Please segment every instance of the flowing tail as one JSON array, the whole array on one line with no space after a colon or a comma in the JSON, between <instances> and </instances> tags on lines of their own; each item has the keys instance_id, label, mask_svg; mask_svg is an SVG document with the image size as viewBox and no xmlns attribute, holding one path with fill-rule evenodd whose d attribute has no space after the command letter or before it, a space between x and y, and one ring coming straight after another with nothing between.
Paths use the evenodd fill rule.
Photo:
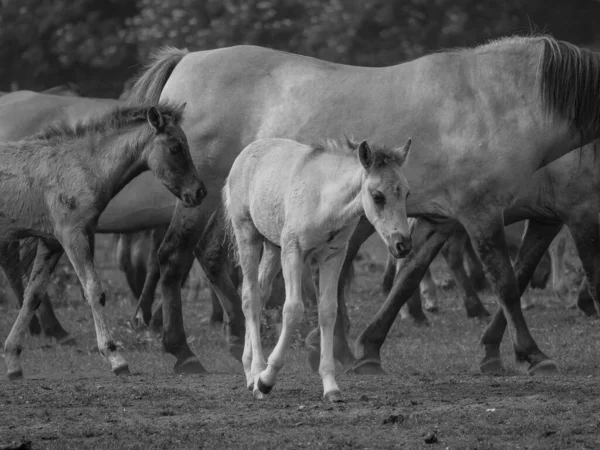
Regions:
<instances>
[{"instance_id":1,"label":"flowing tail","mask_svg":"<svg viewBox=\"0 0 600 450\"><path fill-rule=\"evenodd\" d=\"M187 49L179 49L172 47L164 47L152 55L152 61L144 70L132 87L127 102L131 104L158 103L163 89L173 71L182 58L189 53Z\"/></svg>"}]
</instances>

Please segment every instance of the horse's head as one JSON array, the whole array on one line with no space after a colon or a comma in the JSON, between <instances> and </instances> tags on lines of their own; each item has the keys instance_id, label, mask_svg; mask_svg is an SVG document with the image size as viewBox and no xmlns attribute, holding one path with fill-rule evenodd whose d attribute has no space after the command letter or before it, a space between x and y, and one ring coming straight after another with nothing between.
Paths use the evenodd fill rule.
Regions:
<instances>
[{"instance_id":1,"label":"horse's head","mask_svg":"<svg viewBox=\"0 0 600 450\"><path fill-rule=\"evenodd\" d=\"M406 200L409 194L408 184L402 172L401 168L407 157L411 144L410 138L402 148L392 149L379 149L372 151L366 140L360 143L357 150L359 159L365 170L365 174L362 189L362 202L366 217L373 225L378 233L384 241L392 255L397 258L405 257L412 249L411 233L406 212Z\"/></svg>"},{"instance_id":2,"label":"horse's head","mask_svg":"<svg viewBox=\"0 0 600 450\"><path fill-rule=\"evenodd\" d=\"M198 206L206 195L206 190L204 184L201 180L191 157L187 137L179 124L185 104L173 111L165 111L160 106L148 108L147 119L154 132L147 149L147 154L146 158L149 168L160 181L176 196L180 199L185 207L191 207Z\"/></svg>"}]
</instances>

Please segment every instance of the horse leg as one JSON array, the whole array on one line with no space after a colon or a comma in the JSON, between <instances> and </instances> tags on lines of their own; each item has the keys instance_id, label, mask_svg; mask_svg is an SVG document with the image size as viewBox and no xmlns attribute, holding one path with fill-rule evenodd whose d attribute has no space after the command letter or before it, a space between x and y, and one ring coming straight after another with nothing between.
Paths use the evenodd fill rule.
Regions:
<instances>
[{"instance_id":1,"label":"horse leg","mask_svg":"<svg viewBox=\"0 0 600 450\"><path fill-rule=\"evenodd\" d=\"M166 233L166 227L157 227L151 231L150 247L148 251L146 262L145 278L133 317L131 320L134 325L139 324L139 311L141 311L141 318L144 324L149 326L152 318L152 306L155 298L156 290L160 277L160 267L158 259L158 251ZM151 328L158 331L162 326L162 314L158 313L156 318L153 322ZM162 311L162 307L157 310Z\"/></svg>"},{"instance_id":2,"label":"horse leg","mask_svg":"<svg viewBox=\"0 0 600 450\"><path fill-rule=\"evenodd\" d=\"M466 312L468 318L478 318L484 320L489 321L490 314L482 304L465 270L463 263L463 252L468 236L464 230L459 228L442 248L441 251L443 256L446 261L452 276L461 293Z\"/></svg>"},{"instance_id":3,"label":"horse leg","mask_svg":"<svg viewBox=\"0 0 600 450\"><path fill-rule=\"evenodd\" d=\"M344 262L346 251L346 246L332 250L319 256L319 277L320 297L318 303L318 315L321 340L321 355L319 369L323 384L323 399L329 402L338 402L342 401L341 393L335 379L335 364L333 350L334 350L333 337L337 311L337 290L341 268Z\"/></svg>"},{"instance_id":4,"label":"horse leg","mask_svg":"<svg viewBox=\"0 0 600 450\"><path fill-rule=\"evenodd\" d=\"M206 373L205 369L190 348L185 333L181 300L181 287L185 276L189 272L194 258L193 251L194 247L198 241L202 226L204 203L209 202L207 197L200 208L183 208L178 204L169 227L158 252L158 258L161 276L160 284L162 296L163 331L162 336L164 350L176 357L174 368L175 373Z\"/></svg>"},{"instance_id":5,"label":"horse leg","mask_svg":"<svg viewBox=\"0 0 600 450\"><path fill-rule=\"evenodd\" d=\"M567 229L565 226L551 244L549 248L549 253L551 261L552 273L551 272L552 284L552 288L555 296L565 304L569 304L569 294L570 290L567 284L565 275L566 271L565 260L567 237Z\"/></svg>"},{"instance_id":6,"label":"horse leg","mask_svg":"<svg viewBox=\"0 0 600 450\"><path fill-rule=\"evenodd\" d=\"M387 295L390 291L393 285L395 276L397 271L396 260L392 255L388 253L386 260L386 266L385 266L381 289L383 293Z\"/></svg>"},{"instance_id":7,"label":"horse leg","mask_svg":"<svg viewBox=\"0 0 600 450\"><path fill-rule=\"evenodd\" d=\"M231 241L224 228L222 208L218 208L209 219L194 251L197 259L201 265L226 315L226 319L223 323L223 330L229 351L237 360L241 360L244 346L246 331L242 302L238 293L237 285L239 280L232 280L232 276L237 279L237 270L234 266L230 251L231 247Z\"/></svg>"},{"instance_id":8,"label":"horse leg","mask_svg":"<svg viewBox=\"0 0 600 450\"><path fill-rule=\"evenodd\" d=\"M304 256L299 249L298 243L284 233L281 238L281 264L285 285L286 296L282 314L282 329L278 340L268 359L266 368L260 372L254 387L254 393L257 398L262 398L262 394L268 394L274 385L278 374L283 366L286 353L296 327L302 318L304 310L304 305L302 299L302 273L304 269ZM273 270L271 281L278 270ZM244 270L244 286L247 274ZM253 339L252 346L254 351L256 347ZM247 313L244 299L244 313ZM249 335L254 338L252 330ZM253 363L257 356L253 355ZM251 324L247 321L247 328ZM271 262L270 266L275 265ZM266 268L262 270L267 272Z\"/></svg>"},{"instance_id":9,"label":"horse leg","mask_svg":"<svg viewBox=\"0 0 600 450\"><path fill-rule=\"evenodd\" d=\"M467 237L464 248L465 254L465 260L470 278L473 286L477 292L482 292L486 290L488 286L488 284L482 264L473 247L471 240Z\"/></svg>"},{"instance_id":10,"label":"horse leg","mask_svg":"<svg viewBox=\"0 0 600 450\"><path fill-rule=\"evenodd\" d=\"M456 224L452 222L436 224L424 218L418 218L416 222L412 236L413 250L402 262L400 270L397 275L392 289L381 308L363 332L358 337L355 345L357 353L360 357L353 368L354 372L361 374L371 374L382 373L380 354L380 350L390 329L402 306L409 298L417 287L427 269L443 245L454 231Z\"/></svg>"},{"instance_id":11,"label":"horse leg","mask_svg":"<svg viewBox=\"0 0 600 450\"><path fill-rule=\"evenodd\" d=\"M600 290L600 232L599 217L597 213L593 213L582 214L572 217L567 224L572 236L580 258L587 282L587 289L590 297L579 295L576 306L590 316L594 316L600 312L600 305L598 297Z\"/></svg>"},{"instance_id":12,"label":"horse leg","mask_svg":"<svg viewBox=\"0 0 600 450\"><path fill-rule=\"evenodd\" d=\"M131 250L133 235L131 234L118 234L117 237L116 254L117 264L119 268L125 275L127 283L135 298L139 298L139 293L135 292L137 287L135 270L132 263ZM130 298L130 303L134 302L134 298Z\"/></svg>"},{"instance_id":13,"label":"horse leg","mask_svg":"<svg viewBox=\"0 0 600 450\"><path fill-rule=\"evenodd\" d=\"M563 225L559 224L546 224L529 219L524 232L524 235L515 259L514 270L520 292L524 292L528 285L539 262L550 244ZM487 328L481 342L484 347L485 355L480 365L480 370L484 373L502 373L503 369L500 353L500 344L507 325L503 309L499 308Z\"/></svg>"},{"instance_id":14,"label":"horse leg","mask_svg":"<svg viewBox=\"0 0 600 450\"><path fill-rule=\"evenodd\" d=\"M7 375L10 380L15 380L23 377L22 368L20 361L20 355L22 351L22 345L25 335L27 327L34 315L35 310L39 305L42 300L48 281L52 272L62 253L60 246L49 246L42 239L38 239L36 255L29 281L25 293L24 300L16 320L5 342L5 359L7 367Z\"/></svg>"},{"instance_id":15,"label":"horse leg","mask_svg":"<svg viewBox=\"0 0 600 450\"><path fill-rule=\"evenodd\" d=\"M425 310L434 313L439 311L438 303L437 288L431 272L431 268L428 268L425 273L423 278L419 286L420 296L423 300Z\"/></svg>"},{"instance_id":16,"label":"horse leg","mask_svg":"<svg viewBox=\"0 0 600 450\"><path fill-rule=\"evenodd\" d=\"M24 293L21 270L21 263L19 251L19 241L13 241L11 242L4 242L0 243L0 265L4 272L12 290L18 302L18 306L22 307L23 303ZM34 313L29 324L29 331L31 335L38 335L43 331L37 316Z\"/></svg>"},{"instance_id":17,"label":"horse leg","mask_svg":"<svg viewBox=\"0 0 600 450\"><path fill-rule=\"evenodd\" d=\"M525 237L521 243L517 254L514 272L509 258L508 247L504 238L504 225L501 217L497 220L481 218L465 224L475 247L485 268L494 291L498 296L501 307L487 328L481 340L485 354L480 366L481 372L494 372L502 369L499 348L504 330L508 322L516 358L518 362L526 362L530 364L528 371L530 375L555 373L557 369L556 364L539 349L529 331L520 306L520 296L527 286L541 258L552 240L561 227L556 224L550 225L530 220L526 226Z\"/></svg>"},{"instance_id":18,"label":"horse leg","mask_svg":"<svg viewBox=\"0 0 600 450\"><path fill-rule=\"evenodd\" d=\"M406 319L411 318L416 326L430 326L430 322L423 309L423 306L421 298L421 290L424 284L422 281L419 285L419 289L415 289L410 297L400 310L400 315L401 319ZM427 271L425 275L427 275Z\"/></svg>"},{"instance_id":19,"label":"horse leg","mask_svg":"<svg viewBox=\"0 0 600 450\"><path fill-rule=\"evenodd\" d=\"M60 238L62 246L70 261L84 290L86 299L91 309L94 321L99 352L111 364L111 369L115 375L122 375L129 374L128 364L118 350L108 326L103 310L105 303L105 294L93 261L89 238L76 229L67 229L62 231Z\"/></svg>"},{"instance_id":20,"label":"horse leg","mask_svg":"<svg viewBox=\"0 0 600 450\"><path fill-rule=\"evenodd\" d=\"M349 242L345 259L340 274L338 286L338 301L336 319L334 330L334 357L342 364L345 369L351 368L355 361L355 358L350 349L347 336L350 325L346 304L346 295L349 285L350 276L353 272L353 262L362 244L374 233L375 229L365 217L362 217L359 222ZM315 328L307 336L305 340L305 345L307 349L309 363L313 371L317 373L320 362L320 333L319 328Z\"/></svg>"}]
</instances>

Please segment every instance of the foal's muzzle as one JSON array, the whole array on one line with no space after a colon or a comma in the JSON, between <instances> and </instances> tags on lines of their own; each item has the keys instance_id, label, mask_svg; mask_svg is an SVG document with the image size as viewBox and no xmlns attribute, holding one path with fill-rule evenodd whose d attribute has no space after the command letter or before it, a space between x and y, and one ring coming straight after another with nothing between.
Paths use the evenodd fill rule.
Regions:
<instances>
[{"instance_id":1,"label":"foal's muzzle","mask_svg":"<svg viewBox=\"0 0 600 450\"><path fill-rule=\"evenodd\" d=\"M393 233L390 239L389 250L392 255L396 258L404 258L409 254L412 249L412 240L410 235L406 235L401 233Z\"/></svg>"},{"instance_id":2,"label":"foal's muzzle","mask_svg":"<svg viewBox=\"0 0 600 450\"><path fill-rule=\"evenodd\" d=\"M181 197L182 203L184 207L192 207L199 206L204 198L207 194L207 192L203 182L201 180L196 187L188 190L183 190Z\"/></svg>"}]
</instances>

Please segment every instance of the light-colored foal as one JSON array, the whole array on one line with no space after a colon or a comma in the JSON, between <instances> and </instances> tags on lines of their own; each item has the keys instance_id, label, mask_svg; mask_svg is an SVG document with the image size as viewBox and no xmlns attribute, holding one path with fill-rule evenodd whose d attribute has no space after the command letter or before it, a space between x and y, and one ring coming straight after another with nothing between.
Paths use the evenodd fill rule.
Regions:
<instances>
[{"instance_id":1,"label":"light-colored foal","mask_svg":"<svg viewBox=\"0 0 600 450\"><path fill-rule=\"evenodd\" d=\"M323 380L324 398L329 401L341 401L342 397L334 376L333 331L336 317L338 279L350 237L360 217L365 214L395 257L405 257L412 247L405 205L409 190L401 169L410 149L410 138L405 146L396 149L376 148L372 150L365 140L359 144L347 139L343 142L329 141L319 146L310 146L286 139L262 139L254 142L245 148L235 160L223 191L224 208L233 232L239 261L243 274L242 302L246 321L246 336L243 361L248 387L257 399L270 392L283 365L285 355L294 328L303 315L302 288L302 272L306 258L314 256L319 266L319 299L318 312L321 335L321 354L319 372ZM269 297L273 278L282 268L286 295L283 311L283 325L280 337L266 364L264 360L260 336L260 316L263 300Z\"/></svg>"}]
</instances>

